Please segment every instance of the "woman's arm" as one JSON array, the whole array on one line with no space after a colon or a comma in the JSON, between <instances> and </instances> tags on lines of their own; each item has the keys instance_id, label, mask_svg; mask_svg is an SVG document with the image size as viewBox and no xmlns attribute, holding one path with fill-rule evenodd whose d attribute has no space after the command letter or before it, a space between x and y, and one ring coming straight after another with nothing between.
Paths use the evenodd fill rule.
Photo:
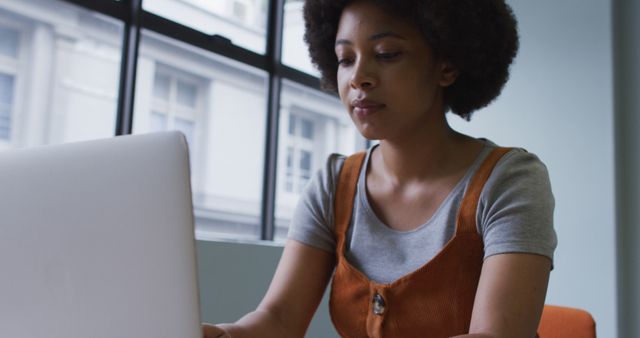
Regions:
<instances>
[{"instance_id":1,"label":"woman's arm","mask_svg":"<svg viewBox=\"0 0 640 338\"><path fill-rule=\"evenodd\" d=\"M491 256L485 259L475 299L470 327L470 334L457 336L453 338L490 338L535 337L545 300L551 265L549 258L540 255L528 254L509 253Z\"/></svg>"},{"instance_id":2,"label":"woman's arm","mask_svg":"<svg viewBox=\"0 0 640 338\"><path fill-rule=\"evenodd\" d=\"M286 338L303 337L317 307L321 300L334 268L334 255L325 251L303 244L294 240L289 240L286 244L275 273L267 292L255 311L248 314L233 324L223 324L215 326L203 325L204 337L209 338L225 337L240 338L268 337ZM228 336L224 336L220 329L225 330Z\"/></svg>"}]
</instances>

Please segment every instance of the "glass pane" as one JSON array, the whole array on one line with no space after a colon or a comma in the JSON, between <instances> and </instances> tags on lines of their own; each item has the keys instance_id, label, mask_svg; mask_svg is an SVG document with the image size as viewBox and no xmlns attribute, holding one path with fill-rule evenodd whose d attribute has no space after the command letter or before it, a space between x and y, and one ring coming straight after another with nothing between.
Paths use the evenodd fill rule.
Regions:
<instances>
[{"instance_id":1,"label":"glass pane","mask_svg":"<svg viewBox=\"0 0 640 338\"><path fill-rule=\"evenodd\" d=\"M156 73L154 80L154 85L153 96L160 99L167 100L169 99L170 89L170 85L171 85L169 76L164 74Z\"/></svg>"},{"instance_id":2,"label":"glass pane","mask_svg":"<svg viewBox=\"0 0 640 338\"><path fill-rule=\"evenodd\" d=\"M341 103L336 97L300 86L284 80L281 98L279 136L279 150L275 214L276 218L276 240L281 242L285 239L289 224L300 195L300 189L304 188L309 178L325 165L328 155L332 153L350 154L364 147L365 142L357 132ZM296 134L290 134L288 125L292 121L298 121L301 131L305 128L313 130L313 132L300 131ZM295 158L296 153L300 158Z\"/></svg>"},{"instance_id":3,"label":"glass pane","mask_svg":"<svg viewBox=\"0 0 640 338\"><path fill-rule=\"evenodd\" d=\"M319 72L312 66L308 55L307 46L303 39L304 31L304 23L302 14L303 0L286 0L284 7L284 19L283 38L282 63L291 67L318 77L320 76Z\"/></svg>"},{"instance_id":4,"label":"glass pane","mask_svg":"<svg viewBox=\"0 0 640 338\"><path fill-rule=\"evenodd\" d=\"M14 84L14 78L8 74L4 74L0 73L0 139L6 141L10 140L11 136L11 112L13 100Z\"/></svg>"},{"instance_id":5,"label":"glass pane","mask_svg":"<svg viewBox=\"0 0 640 338\"><path fill-rule=\"evenodd\" d=\"M197 89L196 85L194 85L178 80L177 85L177 102L182 105L193 108L196 107Z\"/></svg>"},{"instance_id":6,"label":"glass pane","mask_svg":"<svg viewBox=\"0 0 640 338\"><path fill-rule=\"evenodd\" d=\"M190 146L194 145L193 139L194 141L195 126L193 121L185 120L187 119L176 118L175 121L175 129L180 131L184 134L187 141L189 145Z\"/></svg>"},{"instance_id":7,"label":"glass pane","mask_svg":"<svg viewBox=\"0 0 640 338\"><path fill-rule=\"evenodd\" d=\"M288 192L293 192L294 182L295 169L293 164L294 162L294 148L288 146L287 150L286 159L287 157L285 172L286 170L285 186L285 190Z\"/></svg>"},{"instance_id":8,"label":"glass pane","mask_svg":"<svg viewBox=\"0 0 640 338\"><path fill-rule=\"evenodd\" d=\"M305 174L301 175L298 188L298 192L301 193L303 192L309 181L310 175L310 173L303 173Z\"/></svg>"},{"instance_id":9,"label":"glass pane","mask_svg":"<svg viewBox=\"0 0 640 338\"><path fill-rule=\"evenodd\" d=\"M19 41L20 33L16 30L5 27L0 26L0 54L12 58L18 58L18 53Z\"/></svg>"},{"instance_id":10,"label":"glass pane","mask_svg":"<svg viewBox=\"0 0 640 338\"><path fill-rule=\"evenodd\" d=\"M288 131L290 135L295 135L296 127L296 119L295 115L289 115L288 127Z\"/></svg>"},{"instance_id":11,"label":"glass pane","mask_svg":"<svg viewBox=\"0 0 640 338\"><path fill-rule=\"evenodd\" d=\"M247 4L243 3L239 1L233 1L233 6L232 17L236 18L242 21L245 21L247 17Z\"/></svg>"},{"instance_id":12,"label":"glass pane","mask_svg":"<svg viewBox=\"0 0 640 338\"><path fill-rule=\"evenodd\" d=\"M285 188L287 192L293 192L293 175L289 174L288 174L286 178L286 186Z\"/></svg>"},{"instance_id":13,"label":"glass pane","mask_svg":"<svg viewBox=\"0 0 640 338\"><path fill-rule=\"evenodd\" d=\"M260 225L266 120L266 91L267 75L263 72L211 53L143 29L139 54L133 128L134 133L152 132L153 111L160 112L169 117L167 128L183 131L189 143L192 175L192 186L197 237L204 238L259 239ZM169 82L169 94L166 101L154 100L155 81Z\"/></svg>"},{"instance_id":14,"label":"glass pane","mask_svg":"<svg viewBox=\"0 0 640 338\"><path fill-rule=\"evenodd\" d=\"M13 104L14 88L14 77L8 74L0 73L0 104L9 105Z\"/></svg>"},{"instance_id":15,"label":"glass pane","mask_svg":"<svg viewBox=\"0 0 640 338\"><path fill-rule=\"evenodd\" d=\"M6 117L10 113L10 139L6 142L0 142L0 150L6 149L110 137L114 135L116 118L123 24L113 18L90 11L65 1L55 0L1 0L0 5L0 72L13 78L12 84L2 79L1 101L10 101L10 107L4 106L2 114Z\"/></svg>"},{"instance_id":16,"label":"glass pane","mask_svg":"<svg viewBox=\"0 0 640 338\"><path fill-rule=\"evenodd\" d=\"M286 168L287 172L292 172L293 170L293 156L294 148L290 147L287 148L287 153Z\"/></svg>"},{"instance_id":17,"label":"glass pane","mask_svg":"<svg viewBox=\"0 0 640 338\"><path fill-rule=\"evenodd\" d=\"M259 53L264 53L266 44L266 31L268 0L143 0L143 9L176 22L190 27L210 35L218 35L227 38L234 44Z\"/></svg>"},{"instance_id":18,"label":"glass pane","mask_svg":"<svg viewBox=\"0 0 640 338\"><path fill-rule=\"evenodd\" d=\"M303 171L307 171L311 169L311 153L308 151L301 151L300 154L300 164L299 168Z\"/></svg>"},{"instance_id":19,"label":"glass pane","mask_svg":"<svg viewBox=\"0 0 640 338\"><path fill-rule=\"evenodd\" d=\"M10 112L7 108L0 105L0 140L10 140L11 134L11 125Z\"/></svg>"},{"instance_id":20,"label":"glass pane","mask_svg":"<svg viewBox=\"0 0 640 338\"><path fill-rule=\"evenodd\" d=\"M150 131L163 131L167 130L167 116L164 114L153 111L151 114L150 121Z\"/></svg>"},{"instance_id":21,"label":"glass pane","mask_svg":"<svg viewBox=\"0 0 640 338\"><path fill-rule=\"evenodd\" d=\"M302 125L302 137L311 140L313 139L313 131L314 125L313 127L313 122L307 119L301 119Z\"/></svg>"}]
</instances>

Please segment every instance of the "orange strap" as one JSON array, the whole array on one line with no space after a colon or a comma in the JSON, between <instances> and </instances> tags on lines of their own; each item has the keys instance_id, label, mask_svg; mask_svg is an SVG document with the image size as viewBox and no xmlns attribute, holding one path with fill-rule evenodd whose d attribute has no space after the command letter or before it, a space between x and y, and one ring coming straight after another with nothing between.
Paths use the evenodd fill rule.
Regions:
<instances>
[{"instance_id":1,"label":"orange strap","mask_svg":"<svg viewBox=\"0 0 640 338\"><path fill-rule=\"evenodd\" d=\"M501 159L503 155L510 151L512 148L497 147L487 157L478 169L469 184L462 201L460 207L457 217L457 226L456 233L477 232L476 221L477 206L479 201L480 195L485 184L497 163Z\"/></svg>"},{"instance_id":2,"label":"orange strap","mask_svg":"<svg viewBox=\"0 0 640 338\"><path fill-rule=\"evenodd\" d=\"M345 236L338 235L345 233L350 222L355 195L357 187L357 182L366 154L365 152L359 152L348 157L345 161L341 170L334 199L335 230L338 240L337 247L339 253L343 254L344 242Z\"/></svg>"},{"instance_id":3,"label":"orange strap","mask_svg":"<svg viewBox=\"0 0 640 338\"><path fill-rule=\"evenodd\" d=\"M358 177L363 165L366 154L365 152L359 152L348 157L345 161L339 176L334 202L336 234L344 234L350 221L351 213L357 187L357 183ZM457 226L456 233L471 232L476 232L476 214L479 198L485 183L499 160L513 148L497 147L487 157L474 175L462 200L457 217ZM342 250L342 240L344 240L344 236L338 236L339 240L338 245L338 251Z\"/></svg>"}]
</instances>

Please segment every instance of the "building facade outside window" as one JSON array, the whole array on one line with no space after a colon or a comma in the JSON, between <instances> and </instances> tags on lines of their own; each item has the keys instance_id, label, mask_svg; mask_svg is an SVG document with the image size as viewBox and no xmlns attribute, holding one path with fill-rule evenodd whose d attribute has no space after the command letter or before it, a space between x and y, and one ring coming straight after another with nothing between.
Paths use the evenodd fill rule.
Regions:
<instances>
[{"instance_id":1,"label":"building facade outside window","mask_svg":"<svg viewBox=\"0 0 640 338\"><path fill-rule=\"evenodd\" d=\"M260 239L267 118L268 73L239 62L147 30L142 29L139 49L133 118L133 134L177 129L184 133L189 144L196 232L199 238ZM0 149L59 143L114 136L122 51L123 23L116 19L90 11L61 0L3 0L0 4ZM284 239L295 207L301 193L332 152L351 153L362 147L362 140L355 131L339 100L333 96L284 79L280 99L275 218L277 242ZM179 22L188 23L194 28L223 36L240 46L261 53L265 51L267 0L144 0L142 6L154 13ZM299 16L299 5L286 5L285 16ZM301 31L302 20L290 21L288 30Z\"/></svg>"},{"instance_id":2,"label":"building facade outside window","mask_svg":"<svg viewBox=\"0 0 640 338\"><path fill-rule=\"evenodd\" d=\"M335 97L315 90L309 89L289 81L284 81L281 98L279 137L278 165L275 216L275 240L280 242L284 241L296 206L301 194L319 170L325 166L327 157L332 153L350 154L364 147L365 142L355 130L348 115L344 111L342 103Z\"/></svg>"},{"instance_id":3,"label":"building facade outside window","mask_svg":"<svg viewBox=\"0 0 640 338\"><path fill-rule=\"evenodd\" d=\"M189 142L194 210L197 231L200 238L220 238L254 240L260 237L260 218L262 198L262 174L264 166L264 151L266 124L266 85L268 77L266 73L231 60L149 31L143 31L138 62L133 130L134 134L163 130L178 130L184 133Z\"/></svg>"},{"instance_id":4,"label":"building facade outside window","mask_svg":"<svg viewBox=\"0 0 640 338\"><path fill-rule=\"evenodd\" d=\"M307 49L303 40L304 30L304 23L302 10L305 1L299 0L285 0L285 9L283 35L283 39L282 62L288 66L315 76L319 78L320 74L312 65L307 53Z\"/></svg>"},{"instance_id":5,"label":"building facade outside window","mask_svg":"<svg viewBox=\"0 0 640 338\"><path fill-rule=\"evenodd\" d=\"M18 68L21 35L19 30L6 26L0 24L0 144L7 144L11 142L14 118L16 87L16 79L18 72Z\"/></svg>"},{"instance_id":6,"label":"building facade outside window","mask_svg":"<svg viewBox=\"0 0 640 338\"><path fill-rule=\"evenodd\" d=\"M12 114L14 91L14 76L8 74L0 73L0 140L6 142L11 141L12 118Z\"/></svg>"},{"instance_id":7,"label":"building facade outside window","mask_svg":"<svg viewBox=\"0 0 640 338\"><path fill-rule=\"evenodd\" d=\"M261 54L266 50L266 29L268 0L144 0L142 4L144 9L148 11L210 35L222 36L228 39L234 44Z\"/></svg>"},{"instance_id":8,"label":"building facade outside window","mask_svg":"<svg viewBox=\"0 0 640 338\"><path fill-rule=\"evenodd\" d=\"M191 148L196 148L195 139L197 115L201 115L202 105L202 96L204 91L199 84L195 76L159 68L154 76L152 109L150 121L150 131L154 131L179 130L184 134Z\"/></svg>"},{"instance_id":9,"label":"building facade outside window","mask_svg":"<svg viewBox=\"0 0 640 338\"><path fill-rule=\"evenodd\" d=\"M308 182L311 176L311 170L317 166L312 166L314 153L320 153L323 151L316 151L315 148L321 145L315 139L317 132L315 131L317 124L310 117L301 114L291 113L289 116L288 141L286 157L285 179L284 182L286 192L299 194Z\"/></svg>"},{"instance_id":10,"label":"building facade outside window","mask_svg":"<svg viewBox=\"0 0 640 338\"><path fill-rule=\"evenodd\" d=\"M17 148L109 137L114 135L122 37L122 23L107 16L84 9L59 0L40 1L32 0L3 0L0 4L0 149Z\"/></svg>"}]
</instances>

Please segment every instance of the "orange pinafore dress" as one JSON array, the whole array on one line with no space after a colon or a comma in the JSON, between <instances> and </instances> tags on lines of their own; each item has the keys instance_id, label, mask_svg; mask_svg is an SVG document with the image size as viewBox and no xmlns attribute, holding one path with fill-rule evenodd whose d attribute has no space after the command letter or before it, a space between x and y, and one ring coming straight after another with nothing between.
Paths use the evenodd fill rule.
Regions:
<instances>
[{"instance_id":1,"label":"orange pinafore dress","mask_svg":"<svg viewBox=\"0 0 640 338\"><path fill-rule=\"evenodd\" d=\"M335 229L337 241L336 250L337 264L332 283L329 306L332 321L338 333L344 338L445 338L468 333L474 300L484 257L484 245L476 227L476 210L481 191L498 160L511 149L505 148L496 148L487 156L470 181L459 208L455 233L438 254L420 268L389 284L381 284L370 280L345 259L345 240L351 217L358 178L365 156L364 152L347 157L340 173L335 200Z\"/></svg>"}]
</instances>

